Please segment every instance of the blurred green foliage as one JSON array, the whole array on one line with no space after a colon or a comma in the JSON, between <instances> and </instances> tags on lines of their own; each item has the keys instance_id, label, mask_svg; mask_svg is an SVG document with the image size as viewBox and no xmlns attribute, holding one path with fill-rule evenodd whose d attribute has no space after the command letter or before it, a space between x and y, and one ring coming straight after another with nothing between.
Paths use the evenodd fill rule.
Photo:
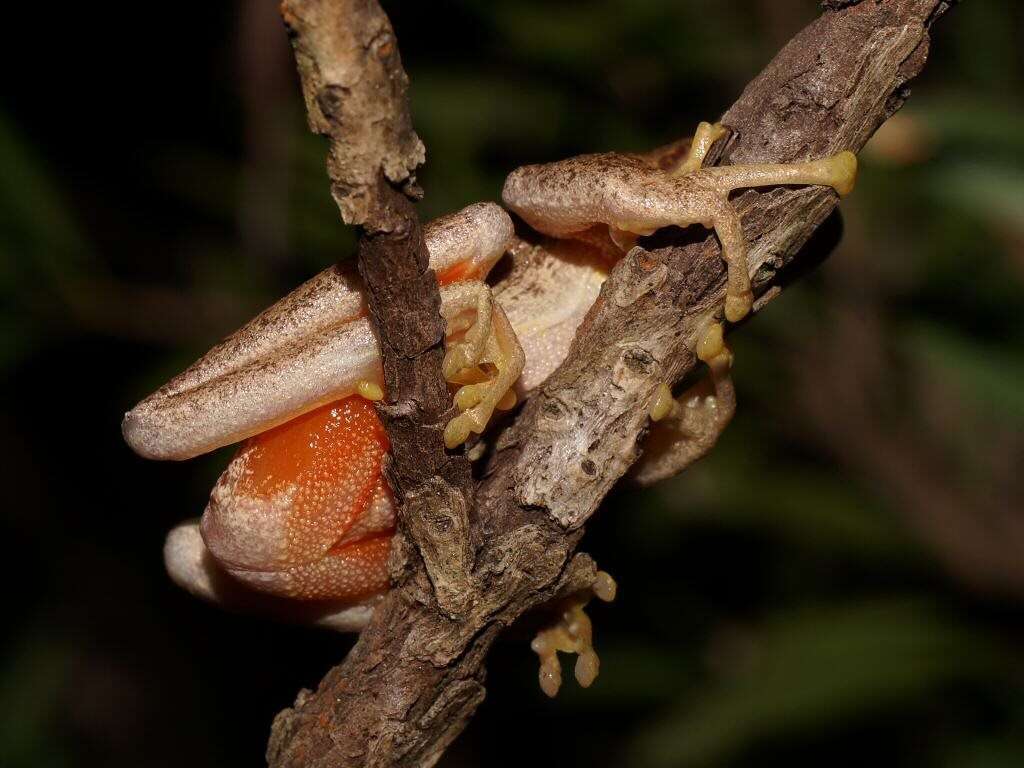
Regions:
<instances>
[{"instance_id":1,"label":"blurred green foliage","mask_svg":"<svg viewBox=\"0 0 1024 768\"><path fill-rule=\"evenodd\" d=\"M712 455L684 475L650 491L616 491L591 526L585 546L622 584L617 603L593 610L603 673L589 692L567 684L557 702L541 700L532 654L515 634L494 653L487 704L446 758L446 765L754 766L811 764L999 768L1024 766L1024 614L1024 320L1024 70L1019 42L1024 13L1016 0L970 0L938 23L930 62L902 115L863 154L860 188L843 204L843 237L832 256L735 335L739 415ZM120 413L245 318L354 246L325 189L322 143L307 133L287 47L270 3L166 8L163 28L141 37L130 21L77 13L54 41L92 87L53 94L40 71L11 85L0 102L0 367L5 373L3 447L16 496L3 516L5 542L32 563L27 570L9 563L11 633L0 666L0 765L250 765L260 759L270 718L303 685L311 685L345 648L322 633L219 614L172 589L161 572L159 543L170 524L199 513L225 454L178 466L151 466L129 455L116 433ZM389 3L412 84L414 121L427 146L424 217L497 196L504 173L516 165L601 149L640 149L669 141L723 110L778 47L818 12L811 0L627 0ZM29 30L40 21L25 7L14 25Z\"/></svg>"}]
</instances>

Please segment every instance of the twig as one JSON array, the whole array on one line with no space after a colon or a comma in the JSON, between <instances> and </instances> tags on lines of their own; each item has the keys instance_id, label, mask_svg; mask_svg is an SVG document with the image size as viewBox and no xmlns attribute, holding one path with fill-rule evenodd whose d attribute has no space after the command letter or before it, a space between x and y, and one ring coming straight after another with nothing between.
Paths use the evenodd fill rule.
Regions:
<instances>
[{"instance_id":1,"label":"twig","mask_svg":"<svg viewBox=\"0 0 1024 768\"><path fill-rule=\"evenodd\" d=\"M408 522L409 510L429 509L448 518L465 518L472 487L468 460L445 454L442 429L452 401L441 373L444 327L437 284L411 199L420 197L413 173L425 158L425 149L412 127L406 91L408 83L390 22L375 0L284 0L280 9L293 43L311 130L330 139L327 166L332 194L346 223L361 225L357 259L383 364L388 401L378 407L391 442L388 478Z\"/></svg>"},{"instance_id":2,"label":"twig","mask_svg":"<svg viewBox=\"0 0 1024 768\"><path fill-rule=\"evenodd\" d=\"M498 632L524 612L562 592L589 584L594 564L584 555L573 555L585 522L638 455L637 446L647 427L647 406L659 382L676 382L693 369L692 339L724 299L724 273L716 241L710 238L648 250L634 249L613 271L582 327L565 362L524 408L500 442L476 497L468 531L458 524L441 533L450 520L426 505L418 517L440 523L431 528L439 542L454 549L471 546L472 574L430 574L434 585L462 586L465 596L459 605L439 606L411 542L400 538L393 556L395 571L406 578L388 594L347 659L327 675L315 693L305 693L275 721L267 756L272 766L430 766L437 761L483 699L484 657ZM907 82L925 65L929 25L952 4L943 0L873 0L861 2L832 2L824 14L789 43L722 119L736 134L725 155L730 162L783 161L821 156L842 148L859 149L878 126L904 102ZM737 201L751 249L757 293L764 294L836 203L834 193L817 188L744 193ZM328 46L321 28L312 44Z\"/></svg>"}]
</instances>

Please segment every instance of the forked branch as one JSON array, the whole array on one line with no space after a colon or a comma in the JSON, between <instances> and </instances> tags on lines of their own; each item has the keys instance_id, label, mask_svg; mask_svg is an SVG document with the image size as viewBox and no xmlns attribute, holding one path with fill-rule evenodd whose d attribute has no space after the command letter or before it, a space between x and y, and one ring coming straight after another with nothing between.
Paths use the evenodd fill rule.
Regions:
<instances>
[{"instance_id":1,"label":"forked branch","mask_svg":"<svg viewBox=\"0 0 1024 768\"><path fill-rule=\"evenodd\" d=\"M397 540L392 559L397 580L345 661L327 674L316 692L305 692L275 720L267 757L272 766L430 766L465 726L484 696L484 659L497 633L527 610L593 579L593 562L574 552L584 525L610 489L632 465L648 425L648 406L660 382L677 382L696 366L692 340L723 303L725 274L714 237L634 250L614 269L580 331L565 362L528 403L501 438L475 496L472 515L441 492L406 503L402 518L414 515L422 522ZM954 3L945 0L829 0L821 17L791 40L721 119L735 133L724 153L724 162L782 162L822 156L841 149L859 150L879 125L904 103L908 82L925 66L931 23ZM747 191L737 199L761 305L773 296L780 270L800 258L800 248L836 205L835 193L817 188ZM285 13L306 21L291 26L315 131L320 98L310 99L309 60L333 63L376 2L285 0ZM389 353L384 339L396 332L390 313L405 314L437 289L423 281L409 281L386 295L392 307L377 309L385 360ZM426 576L417 552L425 536L458 552L470 547L472 571ZM457 610L441 610L433 590L458 585L465 595ZM418 377L399 383L390 371L390 391L408 393L434 384ZM449 471L442 462L435 478L418 475L422 487L444 486ZM330 130L333 163L346 157L342 139ZM386 177L393 166L378 158ZM393 80L376 83L387 94ZM327 15L316 22L310 8ZM396 451L396 470L406 460ZM332 169L336 200L340 192Z\"/></svg>"}]
</instances>

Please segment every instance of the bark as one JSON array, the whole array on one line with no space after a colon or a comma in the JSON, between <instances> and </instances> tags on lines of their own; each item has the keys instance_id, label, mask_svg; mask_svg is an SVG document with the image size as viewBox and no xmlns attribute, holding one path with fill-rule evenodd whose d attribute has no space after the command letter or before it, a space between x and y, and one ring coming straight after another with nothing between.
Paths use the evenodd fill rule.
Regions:
<instances>
[{"instance_id":1,"label":"bark","mask_svg":"<svg viewBox=\"0 0 1024 768\"><path fill-rule=\"evenodd\" d=\"M412 125L407 98L408 83L390 21L375 0L284 0L280 9L293 44L311 130L328 138L327 170L333 196L346 223L359 225L358 266L365 285L367 304L379 344L386 387L386 401L377 407L391 442L387 477L404 512L402 522L414 526L427 551L468 567L468 547L458 543L453 551L449 528L465 530L472 489L470 465L464 457L445 453L442 428L451 414L451 398L441 373L445 324L440 315L440 297L412 200L421 196L413 174L425 157L425 150ZM445 534L435 542L435 530ZM458 589L452 599L462 599Z\"/></svg>"},{"instance_id":2,"label":"bark","mask_svg":"<svg viewBox=\"0 0 1024 768\"><path fill-rule=\"evenodd\" d=\"M595 565L575 550L587 519L635 460L648 423L648 404L660 382L678 382L694 369L693 341L724 300L724 270L715 238L687 232L634 249L614 269L579 332L566 361L524 407L500 439L471 505L441 489L404 507L405 533L398 536L392 557L397 580L345 661L327 674L316 692L305 692L274 721L267 758L272 766L430 766L465 726L484 697L485 655L498 632L526 611L563 593L589 585ZM821 17L797 35L747 88L722 119L733 132L722 162L774 162L819 157L841 149L859 150L878 126L904 103L908 83L925 65L931 23L952 4L943 0L831 1ZM817 188L743 192L736 200L750 244L760 307L777 294L782 270L808 257L799 250L837 204L834 192ZM300 28L296 51L320 48L330 57L329 30L317 29L304 44ZM387 299L411 307L419 298L397 290ZM387 330L400 335L421 333L407 322ZM434 547L429 576L420 554ZM424 484L450 488L439 474ZM451 563L437 552L452 553ZM286 2L286 6L321 4Z\"/></svg>"}]
</instances>

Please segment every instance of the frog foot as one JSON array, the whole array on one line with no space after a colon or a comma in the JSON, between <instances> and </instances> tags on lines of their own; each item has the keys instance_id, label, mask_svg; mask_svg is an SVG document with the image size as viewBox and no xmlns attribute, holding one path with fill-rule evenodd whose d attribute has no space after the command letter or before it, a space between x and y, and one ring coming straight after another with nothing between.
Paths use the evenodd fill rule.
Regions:
<instances>
[{"instance_id":1,"label":"frog foot","mask_svg":"<svg viewBox=\"0 0 1024 768\"><path fill-rule=\"evenodd\" d=\"M698 126L692 138L688 152L682 160L669 174L675 177L683 176L701 168L707 154L712 146L720 139L728 135L728 130L720 123L711 124L702 121Z\"/></svg>"},{"instance_id":2,"label":"frog foot","mask_svg":"<svg viewBox=\"0 0 1024 768\"><path fill-rule=\"evenodd\" d=\"M711 323L704 329L695 346L696 356L708 366L708 374L688 389L678 398L674 398L667 383L662 383L656 388L649 405L649 415L653 423L645 441L642 455L631 470L631 479L645 486L674 476L709 452L732 418L736 407L735 393L730 373L733 357L725 342L721 323Z\"/></svg>"},{"instance_id":3,"label":"frog foot","mask_svg":"<svg viewBox=\"0 0 1024 768\"><path fill-rule=\"evenodd\" d=\"M512 408L516 401L512 387L525 365L525 356L516 336L504 312L498 304L492 302L487 335L482 345L482 350L471 368L465 367L446 377L450 382L464 384L455 393L454 402L460 413L447 424L443 433L447 449L453 449L465 442L472 433L482 433L495 410Z\"/></svg>"},{"instance_id":4,"label":"frog foot","mask_svg":"<svg viewBox=\"0 0 1024 768\"><path fill-rule=\"evenodd\" d=\"M607 572L599 571L591 589L566 599L558 620L552 625L538 632L530 646L540 659L539 682L542 691L551 698L556 696L561 686L562 672L558 651L577 654L574 674L578 683L585 688L591 685L599 674L600 661L592 642L593 626L584 609L592 594L605 602L610 602L614 599L617 587L615 582Z\"/></svg>"},{"instance_id":5,"label":"frog foot","mask_svg":"<svg viewBox=\"0 0 1024 768\"><path fill-rule=\"evenodd\" d=\"M480 362L485 351L488 338L491 333L491 324L493 301L491 290L485 283L477 281L450 284L442 288L442 314L446 321L447 350L442 363L442 374L448 382L456 382L461 372L474 367Z\"/></svg>"}]
</instances>

